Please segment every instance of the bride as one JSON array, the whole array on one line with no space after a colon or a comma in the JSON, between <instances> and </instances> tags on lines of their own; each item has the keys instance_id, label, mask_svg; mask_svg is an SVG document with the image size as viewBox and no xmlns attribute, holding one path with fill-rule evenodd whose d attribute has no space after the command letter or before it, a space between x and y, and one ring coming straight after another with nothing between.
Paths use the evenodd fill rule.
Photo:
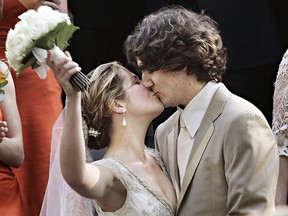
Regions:
<instances>
[{"instance_id":1,"label":"bride","mask_svg":"<svg viewBox=\"0 0 288 216\"><path fill-rule=\"evenodd\" d=\"M60 145L60 166L63 177L70 187L83 197L91 199L98 215L159 215L172 216L176 207L176 197L173 187L157 152L144 146L144 141L147 129L151 121L165 109L155 94L144 87L138 77L116 62L109 63L101 65L87 75L92 83L89 90L82 94L74 90L68 79L80 69L78 64L72 61L68 52L66 57L56 63L48 59L48 64L54 71L56 77L66 94L67 98L64 125ZM96 149L108 147L103 159L90 163L86 163L85 152L85 144L83 131L82 118L89 129L88 136L88 147Z\"/></svg>"}]
</instances>

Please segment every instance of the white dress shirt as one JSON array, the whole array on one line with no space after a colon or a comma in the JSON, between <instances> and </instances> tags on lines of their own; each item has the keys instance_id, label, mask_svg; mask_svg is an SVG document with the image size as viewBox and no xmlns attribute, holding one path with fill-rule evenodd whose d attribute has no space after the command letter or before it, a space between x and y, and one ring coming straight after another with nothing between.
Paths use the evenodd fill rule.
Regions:
<instances>
[{"instance_id":1,"label":"white dress shirt","mask_svg":"<svg viewBox=\"0 0 288 216\"><path fill-rule=\"evenodd\" d=\"M197 131L200 126L201 122L213 96L220 84L213 81L209 81L200 91L187 105L184 110L179 107L176 108L181 112L181 115L189 133L190 134L188 142L186 140L183 148L183 144L177 148L177 160L179 172L181 187L184 177L188 161L193 145L195 137Z\"/></svg>"}]
</instances>

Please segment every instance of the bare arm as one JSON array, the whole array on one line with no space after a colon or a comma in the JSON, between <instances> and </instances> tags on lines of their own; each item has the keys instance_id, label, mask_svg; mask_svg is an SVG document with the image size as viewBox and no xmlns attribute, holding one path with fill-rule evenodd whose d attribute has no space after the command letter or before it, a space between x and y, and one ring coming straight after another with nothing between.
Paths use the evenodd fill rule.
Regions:
<instances>
[{"instance_id":1,"label":"bare arm","mask_svg":"<svg viewBox=\"0 0 288 216\"><path fill-rule=\"evenodd\" d=\"M85 156L85 145L82 127L81 104L81 93L74 90L69 80L74 73L79 70L78 65L72 61L70 56L63 59L56 63L52 63L48 58L48 65L54 70L56 79L57 79L65 92L67 97L66 110L64 125L61 139L60 154L60 163L62 175L67 183L76 191L81 195L88 198L96 199L98 203L103 203L102 207L109 202L109 210L113 209L114 210L122 206L125 200L126 195L123 191L124 185L119 185L119 181L113 172L101 166L97 166L86 163ZM115 202L110 202L112 197Z\"/></svg>"},{"instance_id":2,"label":"bare arm","mask_svg":"<svg viewBox=\"0 0 288 216\"><path fill-rule=\"evenodd\" d=\"M4 87L5 95L3 102L0 105L4 118L4 119L7 124L8 131L0 144L0 160L6 164L13 167L19 167L22 163L24 158L23 145L22 133L21 122L17 105L13 80L10 72L7 79L9 83Z\"/></svg>"}]
</instances>

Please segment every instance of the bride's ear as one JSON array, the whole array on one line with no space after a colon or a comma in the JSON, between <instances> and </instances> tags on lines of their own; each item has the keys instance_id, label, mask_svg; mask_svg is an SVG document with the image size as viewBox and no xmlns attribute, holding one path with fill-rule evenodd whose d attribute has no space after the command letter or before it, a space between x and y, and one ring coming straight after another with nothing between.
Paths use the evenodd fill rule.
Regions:
<instances>
[{"instance_id":1,"label":"bride's ear","mask_svg":"<svg viewBox=\"0 0 288 216\"><path fill-rule=\"evenodd\" d=\"M124 111L126 106L125 102L120 100L114 100L110 108L111 108L112 111L119 114L123 114Z\"/></svg>"}]
</instances>

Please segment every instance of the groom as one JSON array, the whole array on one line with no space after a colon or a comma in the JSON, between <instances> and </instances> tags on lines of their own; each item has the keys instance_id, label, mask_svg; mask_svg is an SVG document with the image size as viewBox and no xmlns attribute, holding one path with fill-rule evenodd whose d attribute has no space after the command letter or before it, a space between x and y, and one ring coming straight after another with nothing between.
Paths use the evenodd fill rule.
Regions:
<instances>
[{"instance_id":1,"label":"groom","mask_svg":"<svg viewBox=\"0 0 288 216\"><path fill-rule=\"evenodd\" d=\"M226 50L223 46L216 24L211 18L203 14L199 15L180 7L166 8L147 17L141 22L127 39L125 43L125 50L128 61L142 72L142 79L145 86L155 93L166 107L177 107L177 111L167 120L157 128L155 135L155 146L160 152L165 165L178 195L178 202L177 215L186 216L204 216L245 215L256 210L273 209L278 172L278 157L276 144L270 128L262 113L251 103L231 93L221 81L226 68ZM181 118L185 124L187 137L185 142L178 142L179 124Z\"/></svg>"}]
</instances>

